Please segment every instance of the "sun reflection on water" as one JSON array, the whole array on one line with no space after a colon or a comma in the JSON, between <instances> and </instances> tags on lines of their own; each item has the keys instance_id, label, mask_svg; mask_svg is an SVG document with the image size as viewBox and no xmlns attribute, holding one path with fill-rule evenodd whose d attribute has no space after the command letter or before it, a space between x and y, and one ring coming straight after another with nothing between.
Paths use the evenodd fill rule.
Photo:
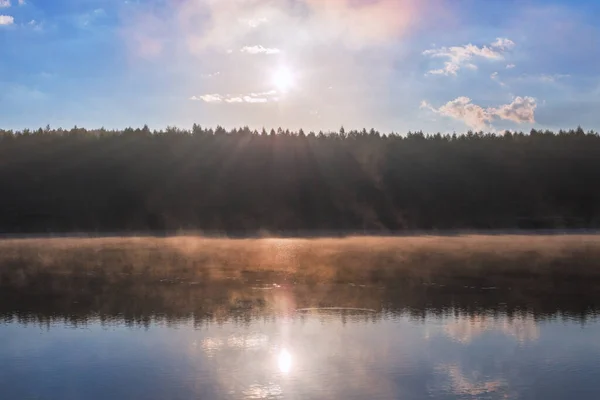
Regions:
<instances>
[{"instance_id":1,"label":"sun reflection on water","mask_svg":"<svg viewBox=\"0 0 600 400\"><path fill-rule=\"evenodd\" d=\"M282 349L279 354L278 357L278 366L281 373L286 375L290 372L292 365L292 357L290 353L286 349Z\"/></svg>"}]
</instances>

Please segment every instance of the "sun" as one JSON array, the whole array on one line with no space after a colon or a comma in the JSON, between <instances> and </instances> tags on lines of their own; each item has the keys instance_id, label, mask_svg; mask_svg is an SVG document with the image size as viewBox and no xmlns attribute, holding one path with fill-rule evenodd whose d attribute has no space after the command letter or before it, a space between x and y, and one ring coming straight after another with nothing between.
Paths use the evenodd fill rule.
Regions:
<instances>
[{"instance_id":1,"label":"sun","mask_svg":"<svg viewBox=\"0 0 600 400\"><path fill-rule=\"evenodd\" d=\"M279 92L286 92L293 87L295 82L295 78L293 72L289 68L285 67L281 67L274 71L272 77L272 82Z\"/></svg>"}]
</instances>

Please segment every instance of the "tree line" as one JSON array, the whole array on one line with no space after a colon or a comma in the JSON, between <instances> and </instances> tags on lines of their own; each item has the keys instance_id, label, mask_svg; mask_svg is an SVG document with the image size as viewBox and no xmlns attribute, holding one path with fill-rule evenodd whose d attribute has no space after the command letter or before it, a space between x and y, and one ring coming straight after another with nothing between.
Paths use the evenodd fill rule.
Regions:
<instances>
[{"instance_id":1,"label":"tree line","mask_svg":"<svg viewBox=\"0 0 600 400\"><path fill-rule=\"evenodd\" d=\"M374 129L320 133L299 131L204 128L195 124L191 130L172 128L151 131L148 127L120 130L50 129L14 131L0 130L0 233L69 232L169 232L187 230L229 234L390 233L411 230L600 228L600 135L579 128L560 132L543 131L491 133L471 132L461 135L412 133L384 135Z\"/></svg>"}]
</instances>

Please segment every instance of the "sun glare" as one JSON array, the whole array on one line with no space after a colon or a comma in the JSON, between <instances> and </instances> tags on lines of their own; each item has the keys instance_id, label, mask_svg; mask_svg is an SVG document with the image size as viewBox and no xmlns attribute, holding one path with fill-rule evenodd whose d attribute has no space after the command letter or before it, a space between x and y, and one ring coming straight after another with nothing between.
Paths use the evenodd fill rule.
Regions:
<instances>
[{"instance_id":1,"label":"sun glare","mask_svg":"<svg viewBox=\"0 0 600 400\"><path fill-rule=\"evenodd\" d=\"M283 92L287 92L294 84L295 78L294 80L294 75L290 69L286 67L281 67L274 72L272 78L272 83L274 84L278 91Z\"/></svg>"}]
</instances>

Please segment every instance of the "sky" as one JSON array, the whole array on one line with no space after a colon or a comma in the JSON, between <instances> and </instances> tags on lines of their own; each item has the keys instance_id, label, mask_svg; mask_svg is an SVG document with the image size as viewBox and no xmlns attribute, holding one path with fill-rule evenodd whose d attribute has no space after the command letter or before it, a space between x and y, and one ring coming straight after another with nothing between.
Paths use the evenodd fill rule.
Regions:
<instances>
[{"instance_id":1,"label":"sky","mask_svg":"<svg viewBox=\"0 0 600 400\"><path fill-rule=\"evenodd\" d=\"M592 0L21 0L0 0L0 129L51 127L121 128L148 124L153 130L171 126L189 128L194 123L207 126L325 130L374 128L384 132L450 132L546 129L600 129L600 1Z\"/></svg>"}]
</instances>

